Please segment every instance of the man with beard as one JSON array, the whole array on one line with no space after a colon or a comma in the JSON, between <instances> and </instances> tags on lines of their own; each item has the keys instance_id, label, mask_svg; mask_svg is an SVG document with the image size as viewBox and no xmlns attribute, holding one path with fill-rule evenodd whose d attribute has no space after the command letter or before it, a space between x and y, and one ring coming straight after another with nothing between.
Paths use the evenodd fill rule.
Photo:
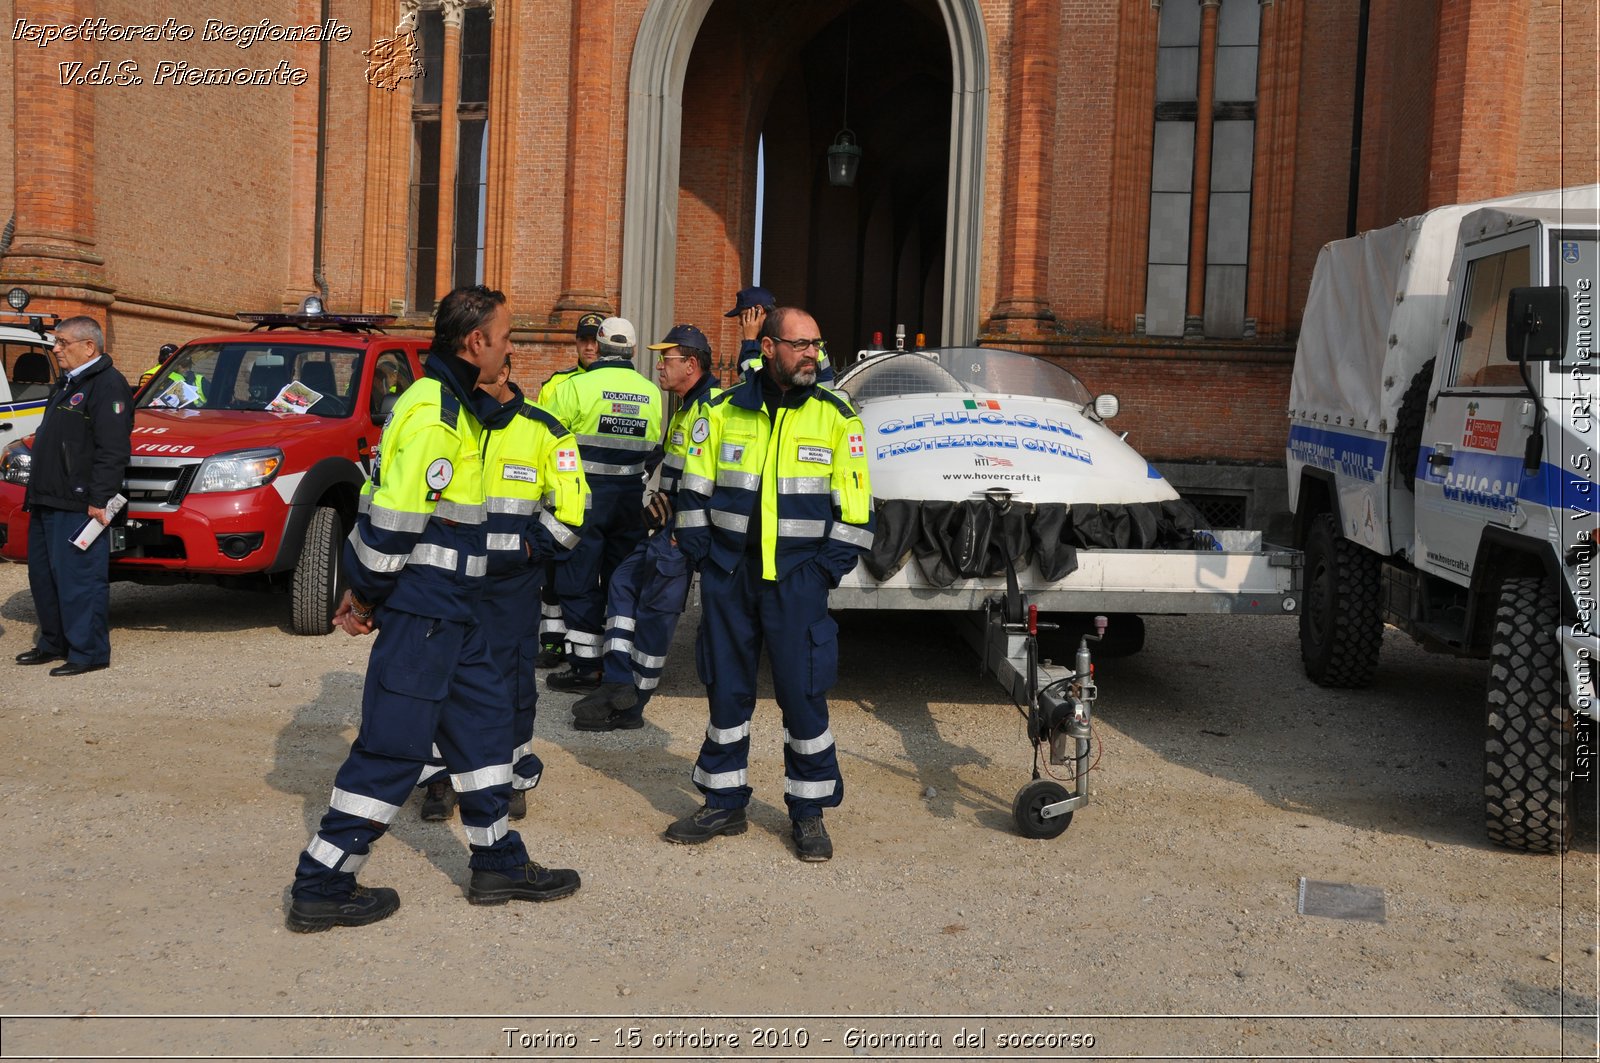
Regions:
<instances>
[{"instance_id":1,"label":"man with beard","mask_svg":"<svg viewBox=\"0 0 1600 1063\"><path fill-rule=\"evenodd\" d=\"M702 615L697 660L710 705L710 724L692 775L706 805L667 827L667 840L691 845L747 829L749 734L759 660L764 640L785 732L784 788L797 855L804 861L828 861L834 850L822 820L822 809L840 804L843 788L825 695L837 675L837 624L827 615L827 597L872 543L873 515L862 424L847 400L816 382L824 345L813 316L797 308L777 307L766 318L760 339L762 352L740 383L711 400L704 429L693 431L678 497L677 537L681 549L702 575Z\"/></svg>"}]
</instances>

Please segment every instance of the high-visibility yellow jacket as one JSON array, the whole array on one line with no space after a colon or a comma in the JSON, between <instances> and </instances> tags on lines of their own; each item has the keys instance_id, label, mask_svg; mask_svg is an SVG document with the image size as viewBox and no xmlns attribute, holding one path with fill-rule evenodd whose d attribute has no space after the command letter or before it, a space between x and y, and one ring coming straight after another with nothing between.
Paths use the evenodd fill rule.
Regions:
<instances>
[{"instance_id":1,"label":"high-visibility yellow jacket","mask_svg":"<svg viewBox=\"0 0 1600 1063\"><path fill-rule=\"evenodd\" d=\"M575 365L556 372L542 384L535 400L537 404L547 410L551 409L551 401L556 388L564 381L576 375L582 374L585 370L582 365Z\"/></svg>"},{"instance_id":2,"label":"high-visibility yellow jacket","mask_svg":"<svg viewBox=\"0 0 1600 1063\"><path fill-rule=\"evenodd\" d=\"M521 571L571 549L578 541L577 529L582 524L590 496L574 436L555 416L527 399L513 383L514 396L488 418L484 456L488 565L490 575Z\"/></svg>"},{"instance_id":3,"label":"high-visibility yellow jacket","mask_svg":"<svg viewBox=\"0 0 1600 1063\"><path fill-rule=\"evenodd\" d=\"M742 555L758 556L763 580L777 580L808 560L820 563L835 586L872 544L874 518L862 423L846 400L829 389L815 385L786 391L770 415L764 404L759 360L738 384L709 401L709 410L692 422L682 483L678 492L676 536L680 547L697 567L708 560L730 573ZM750 539L752 520L758 525L759 540Z\"/></svg>"},{"instance_id":4,"label":"high-visibility yellow jacket","mask_svg":"<svg viewBox=\"0 0 1600 1063\"><path fill-rule=\"evenodd\" d=\"M457 358L435 353L428 358L424 376L409 386L396 403L380 441L371 476L361 495L358 519L345 552L346 572L357 597L423 616L464 621L472 617L487 573L487 532L483 466L484 418L498 406L484 393L465 389L448 365Z\"/></svg>"},{"instance_id":5,"label":"high-visibility yellow jacket","mask_svg":"<svg viewBox=\"0 0 1600 1063\"><path fill-rule=\"evenodd\" d=\"M549 410L575 433L590 491L642 489L644 479L662 459L661 437L663 402L659 387L634 369L629 359L603 358L594 361L585 372L568 378L553 393Z\"/></svg>"},{"instance_id":6,"label":"high-visibility yellow jacket","mask_svg":"<svg viewBox=\"0 0 1600 1063\"><path fill-rule=\"evenodd\" d=\"M669 422L661 467L660 491L674 498L680 486L690 443L689 438L696 420L707 412L709 401L721 392L714 384L714 377L708 372L683 396L680 407Z\"/></svg>"}]
</instances>

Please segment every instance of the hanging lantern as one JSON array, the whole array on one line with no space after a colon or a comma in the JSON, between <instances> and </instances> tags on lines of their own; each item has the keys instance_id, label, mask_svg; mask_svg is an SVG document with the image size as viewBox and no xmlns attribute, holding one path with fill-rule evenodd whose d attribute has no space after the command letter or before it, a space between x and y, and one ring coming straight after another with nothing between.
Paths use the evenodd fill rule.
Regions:
<instances>
[{"instance_id":1,"label":"hanging lantern","mask_svg":"<svg viewBox=\"0 0 1600 1063\"><path fill-rule=\"evenodd\" d=\"M837 187L850 187L854 185L863 150L855 144L853 132L848 129L842 129L827 152L828 164L828 176L830 185Z\"/></svg>"}]
</instances>

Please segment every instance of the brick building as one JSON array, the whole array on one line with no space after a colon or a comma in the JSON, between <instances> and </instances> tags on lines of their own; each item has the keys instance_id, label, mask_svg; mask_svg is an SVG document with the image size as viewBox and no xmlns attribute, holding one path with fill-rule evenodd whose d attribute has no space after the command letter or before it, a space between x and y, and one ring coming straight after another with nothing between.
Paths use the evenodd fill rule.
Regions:
<instances>
[{"instance_id":1,"label":"brick building","mask_svg":"<svg viewBox=\"0 0 1600 1063\"><path fill-rule=\"evenodd\" d=\"M116 362L133 377L161 344L227 326L234 310L292 306L319 289L330 307L400 314L403 327L425 328L435 295L455 283L482 280L512 295L525 384L568 362L570 326L585 310L621 311L652 337L680 319L701 324L726 356L738 339L721 312L752 277L816 314L838 355L901 323L935 342L982 340L1061 359L1092 387L1123 397L1118 426L1186 488L1270 510L1280 462L1293 339L1320 244L1439 204L1597 179L1596 0L421 0L217 0L201 14L172 3L3 0L0 134L13 156L0 170L0 287L28 286L41 307L106 316ZM845 127L862 152L853 185L830 185L826 153Z\"/></svg>"}]
</instances>

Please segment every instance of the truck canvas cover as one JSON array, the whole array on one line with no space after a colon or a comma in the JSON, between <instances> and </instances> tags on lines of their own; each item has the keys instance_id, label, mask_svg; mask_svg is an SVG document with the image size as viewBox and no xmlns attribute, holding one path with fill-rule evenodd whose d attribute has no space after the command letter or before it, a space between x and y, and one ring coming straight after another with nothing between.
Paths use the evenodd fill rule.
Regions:
<instances>
[{"instance_id":1,"label":"truck canvas cover","mask_svg":"<svg viewBox=\"0 0 1600 1063\"><path fill-rule=\"evenodd\" d=\"M1600 205L1599 184L1441 207L1390 226L1326 244L1319 252L1300 334L1290 394L1290 417L1384 433L1390 432L1406 388L1419 369L1437 353L1444 321L1449 317L1449 278L1463 220L1482 208L1495 208L1502 217L1515 218L1522 212L1592 210Z\"/></svg>"}]
</instances>

